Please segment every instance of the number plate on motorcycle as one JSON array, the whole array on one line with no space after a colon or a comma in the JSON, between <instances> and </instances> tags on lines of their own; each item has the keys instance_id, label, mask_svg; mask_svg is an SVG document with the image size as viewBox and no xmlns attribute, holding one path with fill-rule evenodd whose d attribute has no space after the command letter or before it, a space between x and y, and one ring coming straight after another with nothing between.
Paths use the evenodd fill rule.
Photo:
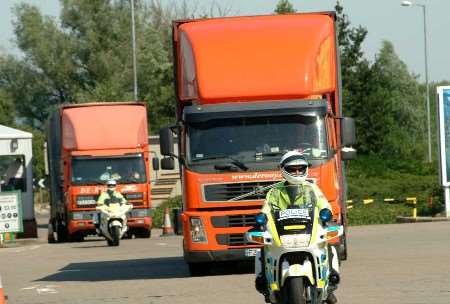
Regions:
<instances>
[{"instance_id":1,"label":"number plate on motorcycle","mask_svg":"<svg viewBox=\"0 0 450 304\"><path fill-rule=\"evenodd\" d=\"M298 209L290 209L282 210L279 212L279 216L278 220L282 220L290 218L295 218L306 219L310 220L311 218L310 219L309 209L307 208L300 208Z\"/></svg>"},{"instance_id":2,"label":"number plate on motorcycle","mask_svg":"<svg viewBox=\"0 0 450 304\"><path fill-rule=\"evenodd\" d=\"M248 248L246 249L245 250L245 256L247 257L256 256L257 252L259 252L260 249L258 248Z\"/></svg>"}]
</instances>

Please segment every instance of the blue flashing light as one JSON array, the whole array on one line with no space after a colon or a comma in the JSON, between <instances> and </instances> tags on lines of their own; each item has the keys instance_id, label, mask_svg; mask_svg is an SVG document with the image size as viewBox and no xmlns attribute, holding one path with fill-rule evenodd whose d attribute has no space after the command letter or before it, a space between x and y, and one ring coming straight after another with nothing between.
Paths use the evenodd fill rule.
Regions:
<instances>
[{"instance_id":1,"label":"blue flashing light","mask_svg":"<svg viewBox=\"0 0 450 304\"><path fill-rule=\"evenodd\" d=\"M265 214L263 213L259 213L261 214L256 215L255 219L257 224L261 225L265 225L267 222L267 218Z\"/></svg>"},{"instance_id":2,"label":"blue flashing light","mask_svg":"<svg viewBox=\"0 0 450 304\"><path fill-rule=\"evenodd\" d=\"M332 214L330 210L326 208L324 209L322 209L319 214L320 219L324 222L329 222L332 218Z\"/></svg>"}]
</instances>

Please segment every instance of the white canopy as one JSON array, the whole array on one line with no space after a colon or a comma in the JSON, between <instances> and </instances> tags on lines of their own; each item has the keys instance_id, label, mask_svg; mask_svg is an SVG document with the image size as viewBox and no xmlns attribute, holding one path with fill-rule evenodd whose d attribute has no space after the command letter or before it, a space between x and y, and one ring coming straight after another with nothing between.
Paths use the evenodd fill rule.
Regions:
<instances>
[{"instance_id":1,"label":"white canopy","mask_svg":"<svg viewBox=\"0 0 450 304\"><path fill-rule=\"evenodd\" d=\"M13 138L22 139L26 139L31 138L33 137L31 133L16 129L12 128L2 125L0 125L0 139L15 139Z\"/></svg>"}]
</instances>

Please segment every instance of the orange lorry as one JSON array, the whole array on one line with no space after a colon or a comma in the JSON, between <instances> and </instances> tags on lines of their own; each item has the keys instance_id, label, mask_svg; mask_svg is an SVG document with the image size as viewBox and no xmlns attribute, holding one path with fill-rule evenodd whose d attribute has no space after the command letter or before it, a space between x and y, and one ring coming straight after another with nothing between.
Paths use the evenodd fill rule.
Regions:
<instances>
[{"instance_id":1,"label":"orange lorry","mask_svg":"<svg viewBox=\"0 0 450 304\"><path fill-rule=\"evenodd\" d=\"M117 182L117 188L134 207L128 216L129 236L149 238L151 234L152 223L150 193L150 180L147 112L145 103L94 103L62 105L50 116L47 132L47 159L50 189L50 203L49 242L82 241L85 236L95 233L93 217L98 196L106 187L106 181L114 178Z\"/></svg>"},{"instance_id":2,"label":"orange lorry","mask_svg":"<svg viewBox=\"0 0 450 304\"><path fill-rule=\"evenodd\" d=\"M342 116L342 105L338 46L336 41L335 14L330 12L300 14L240 17L175 21L173 25L173 42L176 73L177 113L176 124L160 130L161 153L167 156L161 163L164 170L174 166L174 157L178 157L181 170L183 210L181 218L184 236L183 246L185 259L192 274L206 271L210 262L249 259L255 254L255 245L249 244L243 234L255 224L255 215L259 213L267 190L256 191L254 195L232 200L242 194L261 189L282 179L277 163L287 150L301 150L310 162L309 180L318 184L332 205L334 220L346 226L346 189L344 161L355 157L356 151L350 147L355 143L354 120ZM337 244L341 259L346 259L346 235ZM174 133L177 133L178 155L173 152Z\"/></svg>"}]
</instances>

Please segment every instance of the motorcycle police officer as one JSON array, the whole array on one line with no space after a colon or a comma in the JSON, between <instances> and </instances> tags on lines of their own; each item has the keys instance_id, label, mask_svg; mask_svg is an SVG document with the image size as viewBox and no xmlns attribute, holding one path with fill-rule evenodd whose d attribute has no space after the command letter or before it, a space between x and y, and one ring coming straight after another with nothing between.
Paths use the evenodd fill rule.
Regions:
<instances>
[{"instance_id":1,"label":"motorcycle police officer","mask_svg":"<svg viewBox=\"0 0 450 304\"><path fill-rule=\"evenodd\" d=\"M111 179L109 180L108 180L106 184L107 186L107 190L102 192L99 197L97 201L97 206L108 204L112 202L118 202L124 205L127 201L126 200L121 193L116 191L116 187L117 183L116 180ZM100 215L100 213L97 213L96 219L94 223L96 228L97 234L101 235L100 234L100 230L99 229L101 220Z\"/></svg>"},{"instance_id":2,"label":"motorcycle police officer","mask_svg":"<svg viewBox=\"0 0 450 304\"><path fill-rule=\"evenodd\" d=\"M319 210L326 208L331 210L331 206L317 185L306 180L308 173L308 163L301 152L295 151L289 151L282 156L279 166L285 182L280 184L273 188L268 192L263 206L261 212L269 215L274 209L279 210L287 209L290 205L299 206L310 203L316 204ZM270 302L264 266L264 253L262 248L261 253L261 265L260 270L255 280L255 286L258 291L265 296L266 302ZM337 300L332 291L337 288L337 283L333 287L330 282L330 292L326 302L329 304L335 304ZM338 274L338 272L332 266L331 270ZM337 257L332 258L337 260Z\"/></svg>"}]
</instances>

